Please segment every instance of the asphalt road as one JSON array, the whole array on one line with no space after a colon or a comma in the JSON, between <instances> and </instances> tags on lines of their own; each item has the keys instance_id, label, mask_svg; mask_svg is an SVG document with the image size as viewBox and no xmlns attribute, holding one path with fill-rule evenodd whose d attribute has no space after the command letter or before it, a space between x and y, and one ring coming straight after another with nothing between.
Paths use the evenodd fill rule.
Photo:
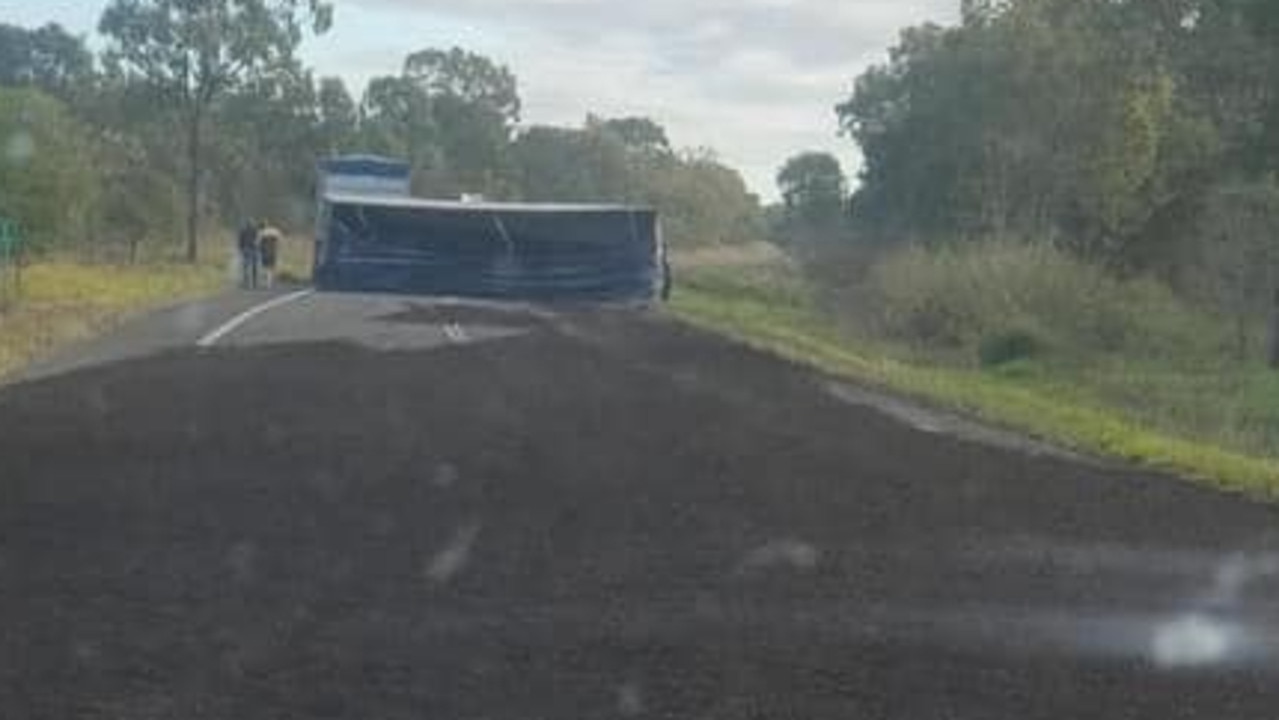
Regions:
<instances>
[{"instance_id":1,"label":"asphalt road","mask_svg":"<svg viewBox=\"0 0 1279 720\"><path fill-rule=\"evenodd\" d=\"M1279 701L1279 512L1157 475L1104 467L853 388L642 311L527 308L363 296L238 294L158 313L35 367L23 381L0 390L0 718L932 718L950 720L1005 718L1275 718Z\"/></svg>"}]
</instances>

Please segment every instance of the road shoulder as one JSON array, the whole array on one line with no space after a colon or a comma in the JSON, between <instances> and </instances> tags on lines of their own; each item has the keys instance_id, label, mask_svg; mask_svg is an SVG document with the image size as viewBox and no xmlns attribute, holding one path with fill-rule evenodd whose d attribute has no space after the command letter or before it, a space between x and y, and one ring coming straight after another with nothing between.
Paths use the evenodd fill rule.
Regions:
<instances>
[{"instance_id":1,"label":"road shoulder","mask_svg":"<svg viewBox=\"0 0 1279 720\"><path fill-rule=\"evenodd\" d=\"M7 384L41 379L93 366L143 357L196 344L201 338L239 314L291 291L253 292L233 290L200 300L180 302L138 313L126 319L107 333L58 348L8 379Z\"/></svg>"}]
</instances>

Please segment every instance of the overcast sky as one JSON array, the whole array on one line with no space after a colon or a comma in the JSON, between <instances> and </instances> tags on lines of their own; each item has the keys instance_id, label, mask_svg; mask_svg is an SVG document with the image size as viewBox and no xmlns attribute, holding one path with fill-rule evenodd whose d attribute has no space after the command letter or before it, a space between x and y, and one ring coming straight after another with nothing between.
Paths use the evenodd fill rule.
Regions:
<instances>
[{"instance_id":1,"label":"overcast sky","mask_svg":"<svg viewBox=\"0 0 1279 720\"><path fill-rule=\"evenodd\" d=\"M356 93L369 76L397 72L405 54L424 47L462 45L509 65L520 79L525 123L579 124L589 111L606 116L647 115L664 124L678 146L709 146L744 174L754 190L770 198L777 195L772 180L778 166L792 153L810 148L834 151L852 173L857 157L851 141L838 137L833 106L850 92L853 79L870 63L881 60L902 27L926 21L950 22L957 16L959 0L337 0L336 26L327 36L307 42L304 53L320 74L344 76ZM0 21L29 25L57 20L79 34L91 32L106 0L0 0Z\"/></svg>"}]
</instances>

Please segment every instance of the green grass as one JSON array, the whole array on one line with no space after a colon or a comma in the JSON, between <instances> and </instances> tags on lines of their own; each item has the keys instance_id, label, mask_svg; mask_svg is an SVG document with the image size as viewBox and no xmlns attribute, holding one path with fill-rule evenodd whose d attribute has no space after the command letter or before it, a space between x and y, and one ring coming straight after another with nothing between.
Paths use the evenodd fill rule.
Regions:
<instances>
[{"instance_id":1,"label":"green grass","mask_svg":"<svg viewBox=\"0 0 1279 720\"><path fill-rule=\"evenodd\" d=\"M1253 412L1259 425L1274 421L1279 413L1279 378L1263 373L1185 375L1180 373L1162 376L1141 366L1103 373L1097 385L1079 380L1090 373L1068 372L1050 362L1019 361L992 372L930 364L889 343L854 340L813 308L809 292L796 274L777 267L693 269L680 275L672 311L685 321L735 338L755 347L861 382L879 386L971 413L995 424L1009 427L1086 453L1115 458L1207 482L1226 489L1269 498L1279 497L1279 459L1227 447L1233 439L1210 433L1196 437L1191 426L1186 436L1160 429L1152 416L1159 414L1162 423L1177 423L1167 412L1171 406L1194 416L1208 394L1221 391L1226 384L1231 398L1247 398L1239 412ZM1126 407L1107 384L1118 384L1144 401ZM1150 393L1159 393L1160 404L1149 403ZM1239 418L1232 428L1248 424L1248 418ZM1252 441L1236 438L1245 447ZM1133 407L1149 408L1144 414Z\"/></svg>"},{"instance_id":2,"label":"green grass","mask_svg":"<svg viewBox=\"0 0 1279 720\"><path fill-rule=\"evenodd\" d=\"M106 331L133 313L173 301L212 293L226 284L226 270L214 264L196 266L176 265L117 266L55 261L35 264L25 269L22 276L21 293L16 303L0 314L0 378L19 371L33 360L61 345Z\"/></svg>"}]
</instances>

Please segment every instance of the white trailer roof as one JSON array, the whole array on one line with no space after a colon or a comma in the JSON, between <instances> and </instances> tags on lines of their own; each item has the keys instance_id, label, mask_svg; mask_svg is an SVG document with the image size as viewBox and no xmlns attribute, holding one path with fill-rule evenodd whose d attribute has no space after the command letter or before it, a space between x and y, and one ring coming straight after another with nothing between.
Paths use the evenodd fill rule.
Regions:
<instances>
[{"instance_id":1,"label":"white trailer roof","mask_svg":"<svg viewBox=\"0 0 1279 720\"><path fill-rule=\"evenodd\" d=\"M323 202L345 205L369 205L394 208L439 210L445 211L512 212L640 212L645 213L654 212L654 208L646 206L615 204L569 203L524 203L481 201L477 202L368 194L337 193L324 193Z\"/></svg>"}]
</instances>

